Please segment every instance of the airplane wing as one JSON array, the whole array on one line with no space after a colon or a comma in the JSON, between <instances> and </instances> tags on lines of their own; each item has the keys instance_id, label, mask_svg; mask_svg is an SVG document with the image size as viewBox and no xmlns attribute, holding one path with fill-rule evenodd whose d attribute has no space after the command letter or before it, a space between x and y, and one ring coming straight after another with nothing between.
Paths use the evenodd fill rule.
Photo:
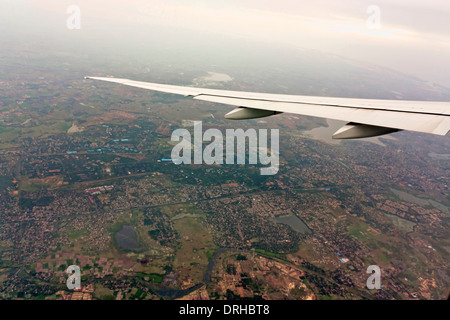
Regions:
<instances>
[{"instance_id":1,"label":"airplane wing","mask_svg":"<svg viewBox=\"0 0 450 320\"><path fill-rule=\"evenodd\" d=\"M446 135L450 130L450 102L387 100L339 98L312 96L284 95L274 94L222 90L160 84L136 81L126 79L103 77L89 77L84 78L117 83L130 86L162 92L192 97L194 99L231 105L238 107L224 116L228 119L248 119L264 117L284 112L331 119L347 121L348 123L334 133L333 138L338 139L349 139L376 136L401 130L405 130L442 135Z\"/></svg>"}]
</instances>

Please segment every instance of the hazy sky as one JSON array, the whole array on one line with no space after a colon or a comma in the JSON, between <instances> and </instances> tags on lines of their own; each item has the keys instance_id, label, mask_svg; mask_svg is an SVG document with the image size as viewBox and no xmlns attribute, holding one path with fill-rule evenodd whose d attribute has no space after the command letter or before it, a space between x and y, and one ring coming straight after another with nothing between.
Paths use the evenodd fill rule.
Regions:
<instances>
[{"instance_id":1,"label":"hazy sky","mask_svg":"<svg viewBox=\"0 0 450 320\"><path fill-rule=\"evenodd\" d=\"M4 26L9 23L1 32L14 32L14 23L19 23L18 19L29 19L34 28L38 29L47 22L45 17L51 17L61 25L61 32L97 32L100 24L106 31L109 25L112 30L125 26L132 26L140 31L166 27L183 29L183 38L187 34L198 41L202 34L208 33L212 35L227 36L244 40L253 39L271 46L287 44L301 48L314 49L384 66L450 87L450 2L446 0L358 0L347 0L343 1L329 0L304 1L292 0L199 0L195 1L181 0L69 0L0 0L0 17ZM77 5L81 11L81 30L66 30L66 21L68 17L66 10L69 5ZM368 12L369 6L377 6L380 10L380 29L372 23L372 29L367 26L368 19L375 21L374 11ZM21 10L29 12L24 14Z\"/></svg>"}]
</instances>

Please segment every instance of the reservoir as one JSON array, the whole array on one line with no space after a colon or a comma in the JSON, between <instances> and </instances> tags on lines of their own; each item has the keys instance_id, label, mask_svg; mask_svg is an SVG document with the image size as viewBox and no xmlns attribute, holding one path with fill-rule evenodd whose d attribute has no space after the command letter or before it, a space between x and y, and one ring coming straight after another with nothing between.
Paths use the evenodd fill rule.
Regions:
<instances>
[{"instance_id":1,"label":"reservoir","mask_svg":"<svg viewBox=\"0 0 450 320\"><path fill-rule=\"evenodd\" d=\"M450 215L450 208L447 206L435 200L423 197L418 197L404 191L392 188L389 188L394 194L402 200L405 201L417 204L423 207L429 205L430 205L443 212L447 214L448 215Z\"/></svg>"},{"instance_id":2,"label":"reservoir","mask_svg":"<svg viewBox=\"0 0 450 320\"><path fill-rule=\"evenodd\" d=\"M115 239L121 248L132 251L139 251L143 249L139 244L138 240L138 236L134 227L132 226L127 225L123 225L120 231L116 232L114 236Z\"/></svg>"},{"instance_id":3,"label":"reservoir","mask_svg":"<svg viewBox=\"0 0 450 320\"><path fill-rule=\"evenodd\" d=\"M428 154L428 156L434 159L443 160L450 160L450 154L440 154L433 152L432 152Z\"/></svg>"},{"instance_id":4,"label":"reservoir","mask_svg":"<svg viewBox=\"0 0 450 320\"><path fill-rule=\"evenodd\" d=\"M311 233L311 231L305 223L299 218L294 214L289 214L291 215L284 216L280 216L273 219L276 223L279 223L288 225L293 229L298 232L302 234L307 234Z\"/></svg>"}]
</instances>

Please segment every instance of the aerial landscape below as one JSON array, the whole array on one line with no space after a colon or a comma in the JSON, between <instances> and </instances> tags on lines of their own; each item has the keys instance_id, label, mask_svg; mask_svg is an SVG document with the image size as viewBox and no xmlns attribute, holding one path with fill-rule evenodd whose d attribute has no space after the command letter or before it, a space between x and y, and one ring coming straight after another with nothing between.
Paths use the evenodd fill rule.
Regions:
<instances>
[{"instance_id":1,"label":"aerial landscape below","mask_svg":"<svg viewBox=\"0 0 450 320\"><path fill-rule=\"evenodd\" d=\"M164 36L152 32L142 44L143 33L127 36L127 30L112 32L97 46L94 38L81 33L90 26L88 21L80 31L31 32L29 24L19 27L16 34L1 34L0 85L0 299L55 300L220 300L259 299L271 300L386 299L447 299L450 288L450 206L449 183L450 140L445 136L402 131L390 135L349 141L330 139L343 122L285 113L258 119L231 121L224 117L233 107L184 97L85 79L84 75L110 76L169 84L227 90L363 98L450 101L450 87L389 69L318 51L283 46L267 48L263 44L224 36L201 54L187 49L169 56L171 28ZM194 121L202 121L203 129L279 129L279 171L273 175L260 175L260 164L174 164L171 158L173 131L180 128L194 131ZM367 267L374 265L382 269L382 290L369 290ZM74 265L81 269L81 289L71 291L67 286L67 267ZM241 56L234 56L229 50L239 45ZM137 46L137 51L123 49L127 44ZM116 47L114 36L124 45ZM12 23L5 15L2 24ZM185 38L176 43L184 48Z\"/></svg>"}]
</instances>

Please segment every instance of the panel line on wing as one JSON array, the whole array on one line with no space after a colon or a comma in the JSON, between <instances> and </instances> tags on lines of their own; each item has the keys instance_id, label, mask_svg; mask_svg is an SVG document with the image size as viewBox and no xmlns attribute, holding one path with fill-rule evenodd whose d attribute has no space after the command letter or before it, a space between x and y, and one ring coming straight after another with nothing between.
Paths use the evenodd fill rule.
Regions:
<instances>
[{"instance_id":1,"label":"panel line on wing","mask_svg":"<svg viewBox=\"0 0 450 320\"><path fill-rule=\"evenodd\" d=\"M314 106L325 106L341 108L349 108L358 109L388 111L392 111L408 113L422 114L442 116L448 115L444 113L439 113L418 111L397 109L379 108L363 106L354 106L342 104L315 103L310 102L294 101L287 101L271 99L265 99L242 97L235 97L224 95L220 95L204 93L201 93L191 97L195 98L194 99L200 96L216 97L220 98L229 99L239 99L251 101L267 102L274 103L279 103L298 104Z\"/></svg>"}]
</instances>

